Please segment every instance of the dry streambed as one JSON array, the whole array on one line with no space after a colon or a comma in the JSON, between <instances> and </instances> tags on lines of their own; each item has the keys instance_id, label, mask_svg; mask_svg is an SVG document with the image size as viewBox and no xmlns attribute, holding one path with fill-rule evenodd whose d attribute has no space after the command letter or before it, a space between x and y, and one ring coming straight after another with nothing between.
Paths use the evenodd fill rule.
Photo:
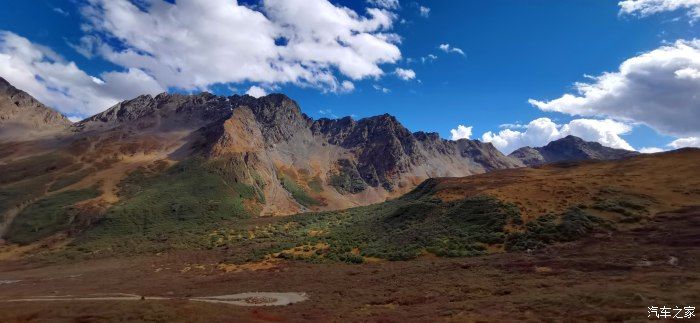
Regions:
<instances>
[{"instance_id":1,"label":"dry streambed","mask_svg":"<svg viewBox=\"0 0 700 323\"><path fill-rule=\"evenodd\" d=\"M215 296L209 296L186 298L185 299L190 301L227 304L241 306L284 306L304 301L308 299L307 293L285 292L249 292L236 294ZM2 300L2 302L39 302L62 301L135 301L180 299L182 298L152 296L148 297L131 294L117 293L109 294L94 294L83 296L76 296L72 295L62 296L38 296L18 299Z\"/></svg>"}]
</instances>

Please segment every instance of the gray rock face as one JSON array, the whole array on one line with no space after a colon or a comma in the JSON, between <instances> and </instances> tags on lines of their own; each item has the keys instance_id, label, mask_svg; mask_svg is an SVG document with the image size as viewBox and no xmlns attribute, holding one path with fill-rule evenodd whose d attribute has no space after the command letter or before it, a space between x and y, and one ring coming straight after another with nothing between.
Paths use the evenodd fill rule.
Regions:
<instances>
[{"instance_id":1,"label":"gray rock face","mask_svg":"<svg viewBox=\"0 0 700 323\"><path fill-rule=\"evenodd\" d=\"M4 79L0 77L0 141L7 141L28 139L58 133L64 131L71 123L67 118L58 112L44 105L25 92L16 88Z\"/></svg>"},{"instance_id":2,"label":"gray rock face","mask_svg":"<svg viewBox=\"0 0 700 323\"><path fill-rule=\"evenodd\" d=\"M596 142L587 142L580 138L569 135L567 137L553 141L543 147L523 147L513 152L508 156L518 159L528 166L535 166L553 162L591 160L610 160L624 158L634 156L639 154L638 152L606 147Z\"/></svg>"},{"instance_id":3,"label":"gray rock face","mask_svg":"<svg viewBox=\"0 0 700 323\"><path fill-rule=\"evenodd\" d=\"M510 168L522 166L520 162L503 155L489 143L467 140L451 141L441 139L437 133L411 132L400 124L395 117L386 114L355 121L348 117L336 120L320 119L313 123L311 131L324 138L331 144L340 146L353 152L356 157L356 170L368 186L379 186L392 191L396 181L397 174L410 174L417 170L427 173L429 178L435 174L457 176L463 176L495 169Z\"/></svg>"}]
</instances>

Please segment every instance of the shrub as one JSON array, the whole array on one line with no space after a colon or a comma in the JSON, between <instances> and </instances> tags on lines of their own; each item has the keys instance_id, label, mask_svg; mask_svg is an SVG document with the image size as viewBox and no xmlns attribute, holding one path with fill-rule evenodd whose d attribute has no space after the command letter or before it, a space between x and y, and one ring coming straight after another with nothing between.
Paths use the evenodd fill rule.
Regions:
<instances>
[{"instance_id":1,"label":"shrub","mask_svg":"<svg viewBox=\"0 0 700 323\"><path fill-rule=\"evenodd\" d=\"M309 193L286 174L280 173L278 176L282 185L292 196L298 203L302 205L307 207L312 206L323 205L322 202L315 199L308 194Z\"/></svg>"},{"instance_id":2,"label":"shrub","mask_svg":"<svg viewBox=\"0 0 700 323\"><path fill-rule=\"evenodd\" d=\"M8 241L21 244L28 244L69 228L71 219L71 206L78 202L97 197L101 193L94 188L74 191L67 191L48 196L39 200L23 209L12 222L6 235Z\"/></svg>"},{"instance_id":3,"label":"shrub","mask_svg":"<svg viewBox=\"0 0 700 323\"><path fill-rule=\"evenodd\" d=\"M154 252L174 248L200 248L212 247L208 233L226 224L234 224L243 219L250 217L244 207L243 200L256 198L255 190L250 186L239 182L228 183L221 175L219 168L202 159L193 159L178 163L164 171L154 173L142 168L131 173L120 184L120 201L109 209L97 225L89 229L75 241L77 245L89 250L105 250L116 253Z\"/></svg>"},{"instance_id":4,"label":"shrub","mask_svg":"<svg viewBox=\"0 0 700 323\"><path fill-rule=\"evenodd\" d=\"M330 185L334 186L339 192L352 193L358 193L366 189L367 185L352 162L346 159L342 159L338 161L338 172L330 175Z\"/></svg>"},{"instance_id":5,"label":"shrub","mask_svg":"<svg viewBox=\"0 0 700 323\"><path fill-rule=\"evenodd\" d=\"M609 228L609 224L601 218L589 214L579 208L574 207L565 212L560 218L550 214L542 216L526 224L526 231L512 233L507 236L505 246L506 250L511 251L515 251L531 249L532 250L540 248L546 244L556 242L565 242L577 240L589 234L594 230L598 228Z\"/></svg>"}]
</instances>

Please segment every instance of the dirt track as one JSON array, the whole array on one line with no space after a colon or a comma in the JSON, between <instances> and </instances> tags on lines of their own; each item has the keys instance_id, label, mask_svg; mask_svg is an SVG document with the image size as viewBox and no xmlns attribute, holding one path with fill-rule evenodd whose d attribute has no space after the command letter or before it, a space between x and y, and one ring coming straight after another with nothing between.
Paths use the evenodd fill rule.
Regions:
<instances>
[{"instance_id":1,"label":"dirt track","mask_svg":"<svg viewBox=\"0 0 700 323\"><path fill-rule=\"evenodd\" d=\"M242 306L284 306L308 300L305 293L286 293L264 292L250 292L237 294L214 296L208 296L189 298L184 298L189 301L215 303ZM86 301L90 302L101 301L150 301L173 300L174 298L151 296L147 297L131 294L116 293L114 294L95 294L79 296L75 295L57 296L36 296L24 298L1 300L5 302L67 302Z\"/></svg>"}]
</instances>

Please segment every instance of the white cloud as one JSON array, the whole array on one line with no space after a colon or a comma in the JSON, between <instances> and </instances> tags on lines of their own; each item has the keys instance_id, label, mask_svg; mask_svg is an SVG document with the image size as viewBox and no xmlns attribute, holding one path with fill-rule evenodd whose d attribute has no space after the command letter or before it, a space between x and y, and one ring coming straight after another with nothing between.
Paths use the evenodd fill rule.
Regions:
<instances>
[{"instance_id":1,"label":"white cloud","mask_svg":"<svg viewBox=\"0 0 700 323\"><path fill-rule=\"evenodd\" d=\"M394 73L401 79L405 81L415 79L416 75L414 71L410 69L396 68Z\"/></svg>"},{"instance_id":2,"label":"white cloud","mask_svg":"<svg viewBox=\"0 0 700 323\"><path fill-rule=\"evenodd\" d=\"M251 86L246 92L246 94L252 96L256 98L262 97L267 95L266 90L258 86Z\"/></svg>"},{"instance_id":3,"label":"white cloud","mask_svg":"<svg viewBox=\"0 0 700 323\"><path fill-rule=\"evenodd\" d=\"M677 149L687 147L700 147L700 137L688 137L684 138L680 138L673 141L666 146L668 146L674 149Z\"/></svg>"},{"instance_id":4,"label":"white cloud","mask_svg":"<svg viewBox=\"0 0 700 323\"><path fill-rule=\"evenodd\" d=\"M675 73L676 77L680 79L689 79L691 80L696 79L700 79L700 72L698 69L694 68L685 68L675 71Z\"/></svg>"},{"instance_id":5,"label":"white cloud","mask_svg":"<svg viewBox=\"0 0 700 323\"><path fill-rule=\"evenodd\" d=\"M700 80L697 76L700 69L700 40L685 41L680 39L673 44L665 46L626 60L619 66L619 71L606 73L593 78L591 83L575 83L578 95L567 94L550 101L541 101L530 99L530 103L544 111L553 111L582 116L605 116L626 121L643 123L662 133L679 136L697 136L700 132Z\"/></svg>"},{"instance_id":6,"label":"white cloud","mask_svg":"<svg viewBox=\"0 0 700 323\"><path fill-rule=\"evenodd\" d=\"M466 55L462 49L455 47L453 47L449 44L441 44L440 46L439 44L439 49L447 53L456 53L461 55L464 56Z\"/></svg>"},{"instance_id":7,"label":"white cloud","mask_svg":"<svg viewBox=\"0 0 700 323\"><path fill-rule=\"evenodd\" d=\"M52 7L52 10L62 16L67 17L69 16L69 13L61 8L59 7Z\"/></svg>"},{"instance_id":8,"label":"white cloud","mask_svg":"<svg viewBox=\"0 0 700 323\"><path fill-rule=\"evenodd\" d=\"M426 7L421 5L420 7L419 5L419 14L423 17L429 17L431 10L430 8Z\"/></svg>"},{"instance_id":9,"label":"white cloud","mask_svg":"<svg viewBox=\"0 0 700 323\"><path fill-rule=\"evenodd\" d=\"M83 118L75 116L68 116L67 118L72 122L74 123L82 120Z\"/></svg>"},{"instance_id":10,"label":"white cloud","mask_svg":"<svg viewBox=\"0 0 700 323\"><path fill-rule=\"evenodd\" d=\"M401 6L400 5L398 0L367 0L366 2L371 5L381 8L393 10L397 9Z\"/></svg>"},{"instance_id":11,"label":"white cloud","mask_svg":"<svg viewBox=\"0 0 700 323\"><path fill-rule=\"evenodd\" d=\"M618 2L621 14L635 14L639 16L644 17L654 14L664 12L668 12L680 10L688 10L688 14L692 20L696 20L700 18L700 0L626 0Z\"/></svg>"},{"instance_id":12,"label":"white cloud","mask_svg":"<svg viewBox=\"0 0 700 323\"><path fill-rule=\"evenodd\" d=\"M525 131L518 131L510 129L506 129L502 130L497 133L487 132L482 135L482 140L486 142L490 142L503 153L508 154L517 149L524 146L529 146L533 147L542 146L553 140L561 138L561 135L556 124L548 118L540 118L534 120L529 123Z\"/></svg>"},{"instance_id":13,"label":"white cloud","mask_svg":"<svg viewBox=\"0 0 700 323\"><path fill-rule=\"evenodd\" d=\"M337 119L338 117L337 115L333 113L332 109L322 109L317 112L321 115L326 116L327 116L331 118Z\"/></svg>"},{"instance_id":14,"label":"white cloud","mask_svg":"<svg viewBox=\"0 0 700 323\"><path fill-rule=\"evenodd\" d=\"M27 39L7 31L0 31L0 75L16 87L25 91L43 103L67 115L77 117L90 115L101 111L126 98L134 97L140 94L157 94L165 90L150 76L142 70L135 68L131 68L124 71L115 71L103 73L98 77L92 76L79 69L75 63L66 60L46 47L32 43Z\"/></svg>"},{"instance_id":15,"label":"white cloud","mask_svg":"<svg viewBox=\"0 0 700 323\"><path fill-rule=\"evenodd\" d=\"M113 63L129 68L140 68L154 76L162 86L189 89L203 89L213 84L250 81L269 84L290 83L337 92L347 90L347 86L337 80L337 74L355 80L378 77L384 73L379 64L396 63L402 56L396 44L401 38L389 32L397 15L383 9L368 8L363 16L348 8L334 5L326 0L263 0L259 11L230 0L180 0L173 4L162 0L148 0L141 9L128 0L89 0L81 11L87 22L86 44L96 53Z\"/></svg>"},{"instance_id":16,"label":"white cloud","mask_svg":"<svg viewBox=\"0 0 700 323\"><path fill-rule=\"evenodd\" d=\"M427 56L424 56L420 58L422 63L431 62L437 59L438 57L436 55L432 54L428 54Z\"/></svg>"},{"instance_id":17,"label":"white cloud","mask_svg":"<svg viewBox=\"0 0 700 323\"><path fill-rule=\"evenodd\" d=\"M352 92L355 88L354 84L351 82L347 80L346 80L341 83L341 88L342 92Z\"/></svg>"},{"instance_id":18,"label":"white cloud","mask_svg":"<svg viewBox=\"0 0 700 323\"><path fill-rule=\"evenodd\" d=\"M457 125L459 126L455 129L451 129L450 131L452 140L466 139L470 139L472 132L473 127L471 126L467 127L463 125Z\"/></svg>"},{"instance_id":19,"label":"white cloud","mask_svg":"<svg viewBox=\"0 0 700 323\"><path fill-rule=\"evenodd\" d=\"M664 149L656 147L643 147L639 149L640 154L641 153L648 154L661 152L665 151Z\"/></svg>"},{"instance_id":20,"label":"white cloud","mask_svg":"<svg viewBox=\"0 0 700 323\"><path fill-rule=\"evenodd\" d=\"M619 136L628 133L633 129L630 125L609 119L602 120L592 119L575 119L566 124L561 127L560 132L561 136L573 135L588 141L595 141L600 143L605 146L615 148L630 150L636 150Z\"/></svg>"},{"instance_id":21,"label":"white cloud","mask_svg":"<svg viewBox=\"0 0 700 323\"><path fill-rule=\"evenodd\" d=\"M374 84L373 87L376 90L385 94L387 94L391 92L390 89L381 86L377 84Z\"/></svg>"},{"instance_id":22,"label":"white cloud","mask_svg":"<svg viewBox=\"0 0 700 323\"><path fill-rule=\"evenodd\" d=\"M528 125L524 125L518 122L514 123L511 123L501 124L500 123L499 128L518 129L526 129Z\"/></svg>"},{"instance_id":23,"label":"white cloud","mask_svg":"<svg viewBox=\"0 0 700 323\"><path fill-rule=\"evenodd\" d=\"M520 131L509 129L502 130L497 133L487 132L482 135L482 140L486 142L490 142L503 153L508 154L517 149L525 146L536 147L543 146L553 140L559 139L569 135L573 135L581 138L587 141L595 141L600 143L605 146L630 150L634 150L620 135L625 134L631 131L631 126L609 119L604 120L588 119L576 119L564 125L558 125L548 118L540 118L532 121L525 127L524 131Z\"/></svg>"}]
</instances>

